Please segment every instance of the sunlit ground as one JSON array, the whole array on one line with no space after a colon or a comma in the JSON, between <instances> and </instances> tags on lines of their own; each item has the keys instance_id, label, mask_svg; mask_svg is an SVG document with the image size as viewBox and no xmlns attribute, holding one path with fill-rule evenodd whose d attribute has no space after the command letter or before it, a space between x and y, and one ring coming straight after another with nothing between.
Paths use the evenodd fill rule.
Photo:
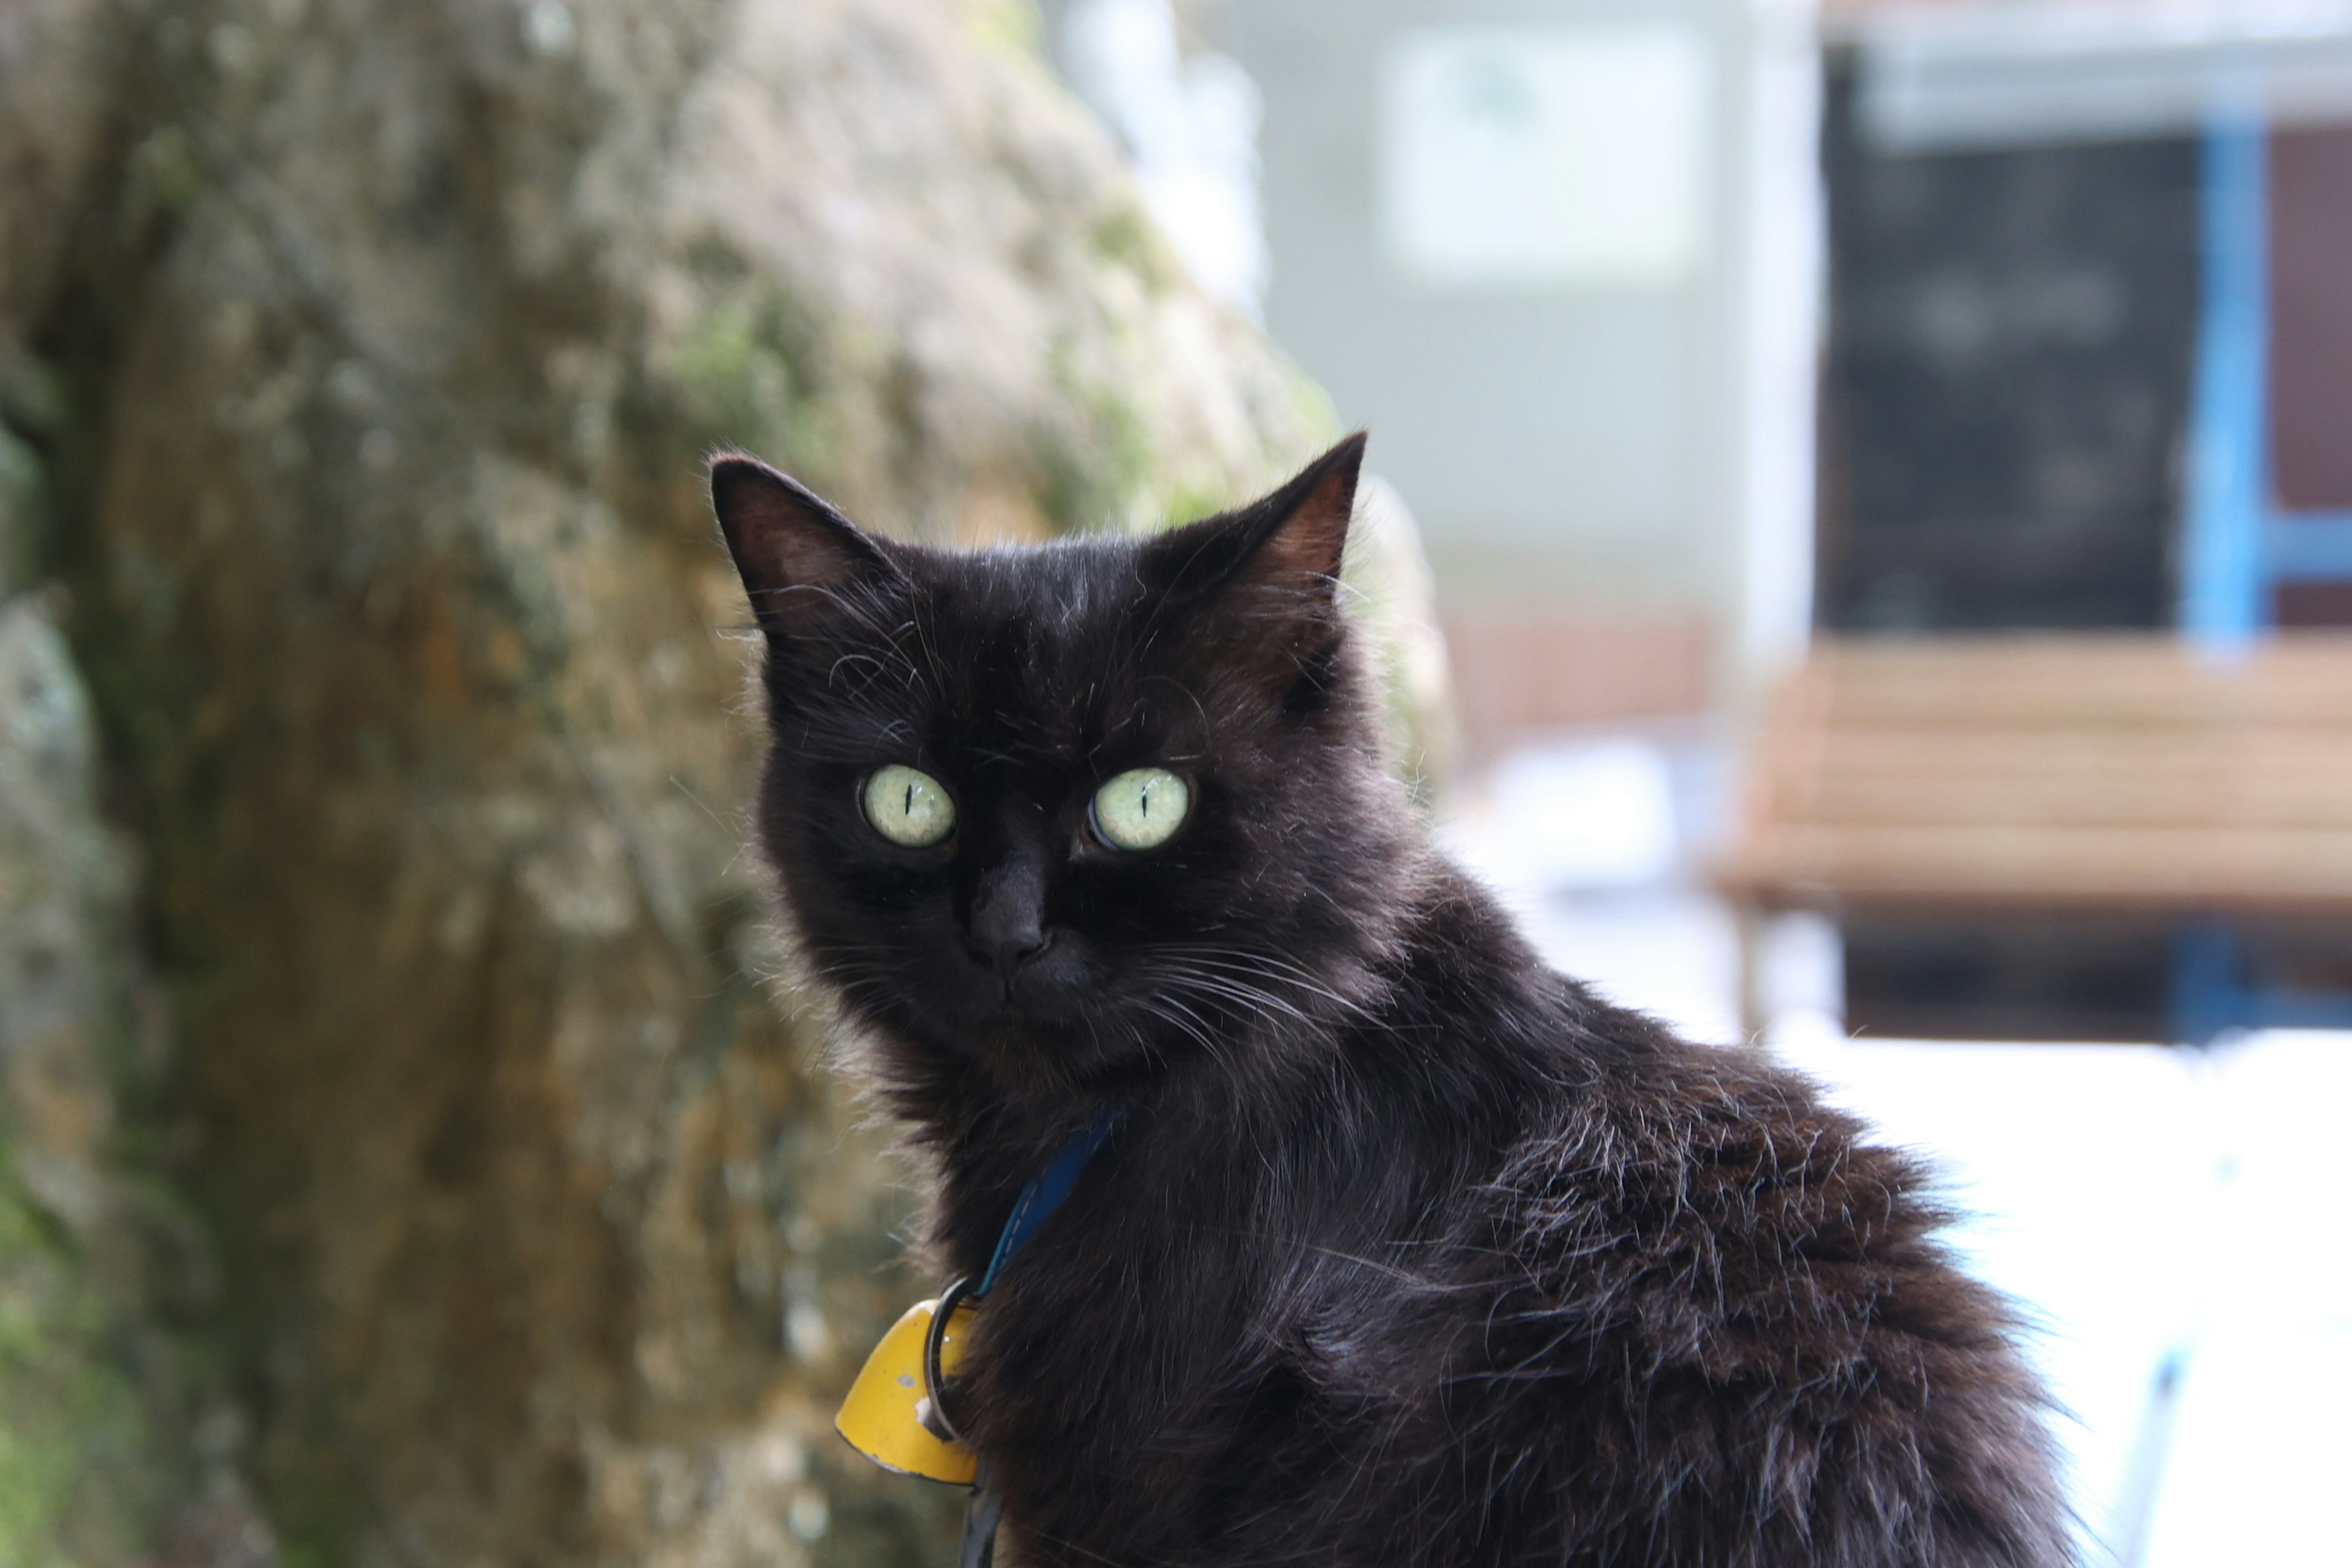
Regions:
<instances>
[{"instance_id":1,"label":"sunlit ground","mask_svg":"<svg viewBox=\"0 0 2352 1568\"><path fill-rule=\"evenodd\" d=\"M1896 1142L1927 1154L1970 1216L1952 1238L1978 1272L2015 1297L2034 1324L2032 1349L2062 1405L2073 1496L2095 1559L2160 1568L2347 1563L2340 1505L2352 1461L2352 1199L2344 1189L2352 1161L2352 1036L2279 1033L2250 1037L2209 1052L2088 1045L2027 1046L1846 1038L1836 1021L1836 947L1822 926L1800 921L1777 931L1768 946L1769 1047ZM1465 793L1446 827L1451 846L1512 903L1553 963L1622 1002L1657 1013L1701 1040L1737 1040L1737 932L1727 910L1696 888L1695 844L1720 806L1719 773L1703 739L1672 732L1570 739L1517 753Z\"/></svg>"}]
</instances>

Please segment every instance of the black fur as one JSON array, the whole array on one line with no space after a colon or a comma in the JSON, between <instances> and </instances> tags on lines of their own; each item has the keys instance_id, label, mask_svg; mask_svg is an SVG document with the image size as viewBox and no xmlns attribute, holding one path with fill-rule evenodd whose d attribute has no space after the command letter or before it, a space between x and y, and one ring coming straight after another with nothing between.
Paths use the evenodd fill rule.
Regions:
<instances>
[{"instance_id":1,"label":"black fur","mask_svg":"<svg viewBox=\"0 0 2352 1568\"><path fill-rule=\"evenodd\" d=\"M940 1169L932 1245L944 1273L978 1275L1020 1186L1109 1100L1131 1114L983 1306L959 1411L1005 1492L1007 1541L1017 1562L1057 1565L2059 1564L2072 1560L2038 1387L2016 1352L2004 1303L1955 1269L1931 1235L1945 1218L1914 1165L1752 1053L1691 1046L1544 968L1484 891L1438 858L1379 757L1374 721L1333 584L1362 447L1351 439L1256 506L1158 536L951 554L868 538L783 475L731 456L713 468L714 502L769 644L765 677L774 733L758 816L799 941L866 1040L875 1083ZM1186 776L1195 795L1185 826L1160 850L1121 855L1088 835L1086 805L1102 781L1147 763ZM944 780L959 809L955 837L931 850L895 848L864 821L860 781L892 762ZM973 920L1034 910L1049 943L1008 983L967 943Z\"/></svg>"}]
</instances>

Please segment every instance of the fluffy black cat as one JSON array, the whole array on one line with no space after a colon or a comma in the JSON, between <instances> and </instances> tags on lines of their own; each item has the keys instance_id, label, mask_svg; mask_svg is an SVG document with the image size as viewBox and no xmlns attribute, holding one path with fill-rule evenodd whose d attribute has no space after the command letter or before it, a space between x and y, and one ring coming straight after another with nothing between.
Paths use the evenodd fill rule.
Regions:
<instances>
[{"instance_id":1,"label":"fluffy black cat","mask_svg":"<svg viewBox=\"0 0 2352 1568\"><path fill-rule=\"evenodd\" d=\"M939 1168L932 1259L949 1275L979 1276L1022 1186L1109 1105L1126 1120L985 1301L957 1388L955 1415L1002 1489L1008 1554L1056 1568L1406 1564L2061 1564L2074 1560L2038 1389L2002 1300L1957 1270L1932 1235L1946 1218L1913 1164L1753 1053L1693 1046L1544 967L1484 890L1442 859L1381 759L1377 725L1336 584L1363 446L1355 437L1255 505L1156 536L953 553L871 537L791 479L740 456L714 464L713 502L763 633L773 739L757 815L792 928L865 1040L875 1084Z\"/></svg>"}]
</instances>

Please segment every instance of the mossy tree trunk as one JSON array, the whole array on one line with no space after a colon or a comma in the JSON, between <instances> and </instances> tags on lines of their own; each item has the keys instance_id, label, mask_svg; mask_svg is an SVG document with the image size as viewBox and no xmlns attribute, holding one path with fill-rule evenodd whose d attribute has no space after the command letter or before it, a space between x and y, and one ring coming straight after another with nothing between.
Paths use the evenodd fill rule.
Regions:
<instances>
[{"instance_id":1,"label":"mossy tree trunk","mask_svg":"<svg viewBox=\"0 0 2352 1568\"><path fill-rule=\"evenodd\" d=\"M895 1563L937 1550L952 1498L847 1464L827 1428L830 1404L874 1333L920 1287L897 1262L909 1184L819 1061L822 1013L782 978L742 818L756 747L741 607L701 498L701 454L730 442L788 463L865 517L929 538L1038 537L1085 522L1140 526L1260 486L1334 432L1313 390L1181 278L1098 132L1035 62L1017 5L933 0L259 0L178 5L42 0L0 44L0 86L35 82L65 110L0 117L10 258L0 272L0 404L26 485L0 649L79 690L59 624L94 691L122 851L99 825L90 777L61 786L77 824L60 836L0 816L1 866L71 865L81 1034L37 1049L0 1006L12 1073L42 1053L88 1080L80 1159L116 1188L184 1186L206 1225L113 1218L51 1236L71 1200L37 1188L21 1090L0 1195L0 1299L26 1257L57 1258L38 1333L98 1381L52 1401L79 1431L33 1536L59 1541L92 1456L113 1442L138 1504L115 1545L58 1548L89 1563L128 1562L176 1517L183 1560L401 1564ZM167 1341L190 1323L217 1350L142 1383L98 1342L108 1314ZM0 1306L0 1413L25 1393ZM0 1555L8 1546L10 1458L0 1447ZM169 1010L132 1006L148 963ZM0 727L44 700L0 692ZM243 1514L245 1474L275 1537Z\"/></svg>"}]
</instances>

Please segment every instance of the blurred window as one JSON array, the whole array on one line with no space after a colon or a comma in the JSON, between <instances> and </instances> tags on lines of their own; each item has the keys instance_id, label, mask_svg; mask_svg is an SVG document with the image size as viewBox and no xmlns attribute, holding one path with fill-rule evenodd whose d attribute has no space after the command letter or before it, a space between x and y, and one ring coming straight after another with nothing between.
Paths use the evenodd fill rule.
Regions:
<instances>
[{"instance_id":1,"label":"blurred window","mask_svg":"<svg viewBox=\"0 0 2352 1568\"><path fill-rule=\"evenodd\" d=\"M1707 81L1703 43L1693 27L1672 24L1581 28L1471 26L1408 28L1388 44L1382 71L1381 202L1385 243L1411 277L1440 288L1602 284L1667 288L1683 282L1697 266L1703 236Z\"/></svg>"}]
</instances>

